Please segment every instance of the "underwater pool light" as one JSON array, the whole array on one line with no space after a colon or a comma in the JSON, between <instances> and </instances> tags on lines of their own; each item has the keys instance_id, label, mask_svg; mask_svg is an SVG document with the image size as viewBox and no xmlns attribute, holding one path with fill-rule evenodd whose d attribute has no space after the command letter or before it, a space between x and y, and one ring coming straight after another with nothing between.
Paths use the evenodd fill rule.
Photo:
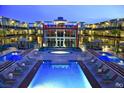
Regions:
<instances>
[{"instance_id":1,"label":"underwater pool light","mask_svg":"<svg viewBox=\"0 0 124 93\"><path fill-rule=\"evenodd\" d=\"M71 52L63 51L53 51L50 53L57 54L67 54Z\"/></svg>"},{"instance_id":2,"label":"underwater pool light","mask_svg":"<svg viewBox=\"0 0 124 93\"><path fill-rule=\"evenodd\" d=\"M118 64L123 65L124 65L124 61L121 60Z\"/></svg>"}]
</instances>

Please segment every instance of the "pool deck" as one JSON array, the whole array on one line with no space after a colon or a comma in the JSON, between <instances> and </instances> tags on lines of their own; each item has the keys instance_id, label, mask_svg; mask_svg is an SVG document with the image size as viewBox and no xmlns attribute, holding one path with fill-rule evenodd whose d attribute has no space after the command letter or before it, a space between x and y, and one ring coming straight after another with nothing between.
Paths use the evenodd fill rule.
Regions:
<instances>
[{"instance_id":1,"label":"pool deck","mask_svg":"<svg viewBox=\"0 0 124 93\"><path fill-rule=\"evenodd\" d=\"M24 57L28 55L29 56L30 57L34 58L38 61L33 62L33 65L29 66L30 69L24 73L25 74L21 77L17 78L18 83L13 86L8 86L6 87L11 87L16 88L14 87L24 88L28 87L28 86L32 80L39 68L42 64L45 61L49 61L53 64L68 64L69 61L77 61L79 64L82 70L86 76L88 80L93 88L107 87L115 87L114 83L115 84L117 82L123 82L124 80L124 79L122 79L119 75L119 77L116 81L111 84L103 84L101 83L102 77L100 77L96 75L96 71L93 70L94 66L92 65L88 65L87 63L91 61L90 59L88 62L88 58L89 60L91 56L93 56L93 57L98 59L97 56L97 54L93 55L91 52L91 51L82 52L81 50L77 48L78 49L59 48L55 49L51 48L47 48L41 51L33 50L29 50L28 54L27 53L27 52L24 53ZM71 53L65 54L54 54L50 52L55 51L57 50L61 51L67 51ZM10 68L5 71L0 72L6 74L7 74L9 70L14 68L12 67L15 65L11 65L13 66L10 66ZM107 67L111 69L111 72L117 73L113 69L106 64L104 65L107 65ZM97 61L101 62L100 60Z\"/></svg>"},{"instance_id":2,"label":"pool deck","mask_svg":"<svg viewBox=\"0 0 124 93\"><path fill-rule=\"evenodd\" d=\"M118 82L122 85L124 85L124 79L123 75L122 75L116 70L122 69L120 67L116 68L118 67L112 66L110 65L114 63L108 62L110 63L106 62L105 62L101 60L97 57L100 55L96 52L91 50L90 52L89 50L85 53L86 55L84 60L83 58L84 63L90 71L94 77L95 77L98 82L100 82L99 85L100 83L101 87L106 88L115 88L120 86L117 86L116 87L116 83L118 83ZM97 75L96 72L95 67L96 69L95 64L98 63L105 65L103 66L104 70L106 68L111 70L107 73L107 74L111 76L114 74L117 74L118 75L117 79L114 80L110 83L102 83L104 76L107 76L106 75L105 73L103 77L103 75ZM97 59L97 62L93 63L91 63L91 59L90 58L93 57L93 59ZM87 57L88 55L89 57L89 58ZM121 86L122 87L124 87L124 86ZM89 63L90 61L90 65Z\"/></svg>"},{"instance_id":3,"label":"pool deck","mask_svg":"<svg viewBox=\"0 0 124 93\"><path fill-rule=\"evenodd\" d=\"M35 75L39 68L42 63L42 62L43 61L39 60L30 71L23 81L19 86L19 88L27 88L30 83Z\"/></svg>"},{"instance_id":4,"label":"pool deck","mask_svg":"<svg viewBox=\"0 0 124 93\"><path fill-rule=\"evenodd\" d=\"M16 79L16 82L15 83L11 85L12 84L7 84L5 85L0 83L0 87L7 88L14 88L18 87L27 75L27 73L29 73L32 68L33 68L36 63L37 62L32 62L32 65L26 65L26 66L28 69L27 70L23 72L21 76L14 76L14 79ZM8 73L12 72L15 68L19 68L17 65L17 63L21 63L24 62L26 57L25 56L29 55L30 57L30 52L33 50L27 50L22 53L23 59L15 62L11 65L0 72L0 74L4 75L7 79L8 75Z\"/></svg>"},{"instance_id":5,"label":"pool deck","mask_svg":"<svg viewBox=\"0 0 124 93\"><path fill-rule=\"evenodd\" d=\"M76 51L76 48L75 51L70 49L71 50L64 48L60 49L62 48L57 49L59 48L55 49L52 50L50 47L50 49L46 49L45 51L40 51L41 59L44 60L50 60L53 62L51 63L63 64L67 64L68 60L78 60L80 57L81 51ZM71 52L67 54L53 54L49 52L56 51L58 50ZM78 50L78 49L77 48L77 50Z\"/></svg>"},{"instance_id":6,"label":"pool deck","mask_svg":"<svg viewBox=\"0 0 124 93\"><path fill-rule=\"evenodd\" d=\"M44 61L49 61L53 63L51 64L68 64L69 59L70 60L73 60L79 62L79 64L81 67L81 68L84 72L92 87L95 88L100 88L101 87L99 83L97 81L92 75L88 69L85 65L84 63L83 65L83 61L77 61L81 59L82 51L81 50L79 51L70 50L66 49L58 49L56 50L61 50L71 52L68 54L53 54L50 52L54 50L51 49L46 49L48 50L42 51L39 52L40 56L41 59L40 60L42 59ZM32 78L33 77L34 77L35 74L33 74L31 75L29 72L28 77L29 78L25 79L24 83L25 82L25 81L29 79L29 81L27 85L25 86L23 86L23 84L26 85L23 83L20 87L28 87L29 82L31 82ZM32 68L32 72L36 72L33 70ZM37 70L39 67L38 65Z\"/></svg>"},{"instance_id":7,"label":"pool deck","mask_svg":"<svg viewBox=\"0 0 124 93\"><path fill-rule=\"evenodd\" d=\"M81 68L84 72L92 87L95 88L101 88L101 86L100 85L96 79L88 69L82 61L78 61L79 64Z\"/></svg>"}]
</instances>

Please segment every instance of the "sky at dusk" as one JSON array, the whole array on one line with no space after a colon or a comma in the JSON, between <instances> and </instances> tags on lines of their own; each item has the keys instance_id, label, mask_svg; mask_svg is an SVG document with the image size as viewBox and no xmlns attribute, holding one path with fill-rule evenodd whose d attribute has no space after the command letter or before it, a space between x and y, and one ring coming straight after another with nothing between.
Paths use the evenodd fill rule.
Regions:
<instances>
[{"instance_id":1,"label":"sky at dusk","mask_svg":"<svg viewBox=\"0 0 124 93\"><path fill-rule=\"evenodd\" d=\"M0 16L3 16L19 20L21 21L32 22L41 20L42 21L51 21L55 19L60 16L67 20L72 21L80 21L88 23L94 23L111 19L116 18L124 18L124 6L118 5L109 6L103 5L104 6L96 5L97 6L89 5L90 6L86 5L32 5L34 6L29 5L25 6L26 5L1 5L0 8Z\"/></svg>"}]
</instances>

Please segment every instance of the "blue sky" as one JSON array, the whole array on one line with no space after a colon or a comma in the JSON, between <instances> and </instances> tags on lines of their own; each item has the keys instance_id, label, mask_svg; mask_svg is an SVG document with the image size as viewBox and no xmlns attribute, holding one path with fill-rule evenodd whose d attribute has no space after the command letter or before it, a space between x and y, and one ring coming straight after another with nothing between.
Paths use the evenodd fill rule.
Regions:
<instances>
[{"instance_id":1,"label":"blue sky","mask_svg":"<svg viewBox=\"0 0 124 93\"><path fill-rule=\"evenodd\" d=\"M109 5L111 6L103 5L95 5L97 6L89 5L90 6L86 5L32 5L34 6L28 5L26 6L22 5L18 6L20 5L1 5L0 8L0 15L23 21L30 22L39 21L37 20L48 21L53 20L60 16L61 16L70 21L83 21L87 23L94 23L110 19L117 18L124 18L124 6L118 5Z\"/></svg>"}]
</instances>

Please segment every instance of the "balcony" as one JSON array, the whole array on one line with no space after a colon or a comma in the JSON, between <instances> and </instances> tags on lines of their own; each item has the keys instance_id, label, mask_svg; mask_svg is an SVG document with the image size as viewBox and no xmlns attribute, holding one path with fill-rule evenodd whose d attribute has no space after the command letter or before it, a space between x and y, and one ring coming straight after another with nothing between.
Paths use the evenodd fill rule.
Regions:
<instances>
[{"instance_id":1,"label":"balcony","mask_svg":"<svg viewBox=\"0 0 124 93\"><path fill-rule=\"evenodd\" d=\"M76 25L44 25L43 28L46 29L78 29L78 26Z\"/></svg>"}]
</instances>

